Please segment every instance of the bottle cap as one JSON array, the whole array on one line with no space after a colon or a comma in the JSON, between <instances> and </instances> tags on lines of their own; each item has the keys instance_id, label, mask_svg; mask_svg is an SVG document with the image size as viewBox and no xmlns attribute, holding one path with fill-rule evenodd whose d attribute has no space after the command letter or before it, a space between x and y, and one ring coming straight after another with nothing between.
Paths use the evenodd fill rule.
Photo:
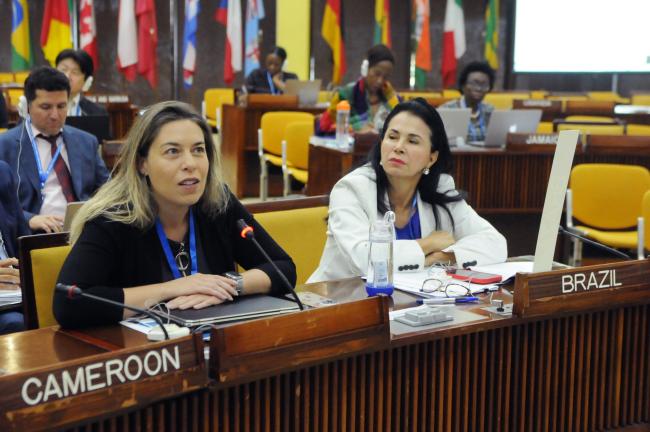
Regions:
<instances>
[{"instance_id":1,"label":"bottle cap","mask_svg":"<svg viewBox=\"0 0 650 432\"><path fill-rule=\"evenodd\" d=\"M339 102L338 103L336 107L337 111L350 111L350 105L348 101L347 100L343 100Z\"/></svg>"}]
</instances>

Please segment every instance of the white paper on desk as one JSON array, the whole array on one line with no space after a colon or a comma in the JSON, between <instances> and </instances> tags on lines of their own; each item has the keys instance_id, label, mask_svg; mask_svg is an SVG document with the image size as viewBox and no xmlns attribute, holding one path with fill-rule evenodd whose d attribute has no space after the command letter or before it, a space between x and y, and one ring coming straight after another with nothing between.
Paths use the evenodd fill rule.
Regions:
<instances>
[{"instance_id":1,"label":"white paper on desk","mask_svg":"<svg viewBox=\"0 0 650 432\"><path fill-rule=\"evenodd\" d=\"M0 290L0 298L5 299L10 298L14 298L21 299L22 295L22 293L20 289L14 290L9 289L11 290Z\"/></svg>"},{"instance_id":2,"label":"white paper on desk","mask_svg":"<svg viewBox=\"0 0 650 432\"><path fill-rule=\"evenodd\" d=\"M434 277L429 274L427 270L417 272L413 272L394 274L393 279L395 288L404 291L424 297L446 297L445 293L441 291L426 293L420 291L425 280ZM443 282L445 283L451 283L469 288L472 294L482 293L486 291L495 291L499 288L497 284L482 284L470 283L453 279L454 278L445 278Z\"/></svg>"},{"instance_id":3,"label":"white paper on desk","mask_svg":"<svg viewBox=\"0 0 650 432\"><path fill-rule=\"evenodd\" d=\"M155 320L148 318L141 318L136 320L134 319L121 321L120 324L126 327L137 331L146 334L148 334L151 329L158 326Z\"/></svg>"},{"instance_id":4,"label":"white paper on desk","mask_svg":"<svg viewBox=\"0 0 650 432\"><path fill-rule=\"evenodd\" d=\"M473 271L485 273L496 274L502 276L502 282L512 278L518 273L529 273L533 271L533 262L527 261L520 261L514 262L506 262L497 264L478 266L473 266L469 269Z\"/></svg>"}]
</instances>

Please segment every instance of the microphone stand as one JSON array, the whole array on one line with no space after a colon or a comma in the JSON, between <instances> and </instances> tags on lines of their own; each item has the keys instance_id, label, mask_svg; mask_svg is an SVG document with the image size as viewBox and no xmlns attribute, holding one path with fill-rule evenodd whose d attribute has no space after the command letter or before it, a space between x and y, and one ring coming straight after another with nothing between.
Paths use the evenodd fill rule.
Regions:
<instances>
[{"instance_id":1,"label":"microphone stand","mask_svg":"<svg viewBox=\"0 0 650 432\"><path fill-rule=\"evenodd\" d=\"M108 299L84 292L79 288L73 285L69 285L58 283L56 286L56 290L63 292L70 298L74 298L74 296L79 296L91 299L97 301L109 304L125 309L146 315L154 320L161 328L166 340L170 339L167 331L161 319L155 314L147 310L131 306Z\"/></svg>"},{"instance_id":2,"label":"microphone stand","mask_svg":"<svg viewBox=\"0 0 650 432\"><path fill-rule=\"evenodd\" d=\"M588 244L610 253L611 254L626 260L631 260L632 258L628 255L618 250L597 242L575 233L565 229L560 225L557 230L561 233L580 240Z\"/></svg>"}]
</instances>

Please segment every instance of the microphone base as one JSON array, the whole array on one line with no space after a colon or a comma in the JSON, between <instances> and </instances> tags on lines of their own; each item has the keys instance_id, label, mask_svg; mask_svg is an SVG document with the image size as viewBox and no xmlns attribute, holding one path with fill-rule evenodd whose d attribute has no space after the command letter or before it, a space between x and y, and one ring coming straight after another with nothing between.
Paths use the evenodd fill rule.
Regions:
<instances>
[{"instance_id":1,"label":"microphone base","mask_svg":"<svg viewBox=\"0 0 650 432\"><path fill-rule=\"evenodd\" d=\"M186 327L181 327L175 324L163 324L168 333L169 339L173 339L180 338L186 336L190 334L190 329ZM161 341L165 340L165 335L160 327L153 327L147 334L147 339L151 341Z\"/></svg>"}]
</instances>

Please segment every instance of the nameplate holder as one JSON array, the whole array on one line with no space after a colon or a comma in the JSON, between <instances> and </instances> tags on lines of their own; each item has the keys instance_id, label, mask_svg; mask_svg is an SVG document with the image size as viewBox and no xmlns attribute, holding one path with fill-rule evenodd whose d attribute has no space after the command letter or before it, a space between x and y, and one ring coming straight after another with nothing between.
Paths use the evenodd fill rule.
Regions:
<instances>
[{"instance_id":1,"label":"nameplate holder","mask_svg":"<svg viewBox=\"0 0 650 432\"><path fill-rule=\"evenodd\" d=\"M220 384L228 386L257 379L295 369L307 367L322 362L324 358L334 360L351 356L363 352L377 351L387 347L390 339L390 323L388 315L389 298L382 296L357 301L339 304L278 316L260 319L212 330L210 346L210 376Z\"/></svg>"},{"instance_id":2,"label":"nameplate holder","mask_svg":"<svg viewBox=\"0 0 650 432\"><path fill-rule=\"evenodd\" d=\"M506 150L513 151L547 153L554 153L556 147L559 134L557 133L508 133L506 140Z\"/></svg>"},{"instance_id":3,"label":"nameplate holder","mask_svg":"<svg viewBox=\"0 0 650 432\"><path fill-rule=\"evenodd\" d=\"M208 382L201 334L170 341L141 345L136 348L126 348L64 362L30 371L0 376L0 386L3 390L0 396L0 431L48 430L66 428L111 413L124 411L207 386Z\"/></svg>"},{"instance_id":4,"label":"nameplate holder","mask_svg":"<svg viewBox=\"0 0 650 432\"><path fill-rule=\"evenodd\" d=\"M541 316L604 309L615 306L650 302L650 260L636 260L536 273L521 273L516 275L513 314L522 317Z\"/></svg>"}]
</instances>

